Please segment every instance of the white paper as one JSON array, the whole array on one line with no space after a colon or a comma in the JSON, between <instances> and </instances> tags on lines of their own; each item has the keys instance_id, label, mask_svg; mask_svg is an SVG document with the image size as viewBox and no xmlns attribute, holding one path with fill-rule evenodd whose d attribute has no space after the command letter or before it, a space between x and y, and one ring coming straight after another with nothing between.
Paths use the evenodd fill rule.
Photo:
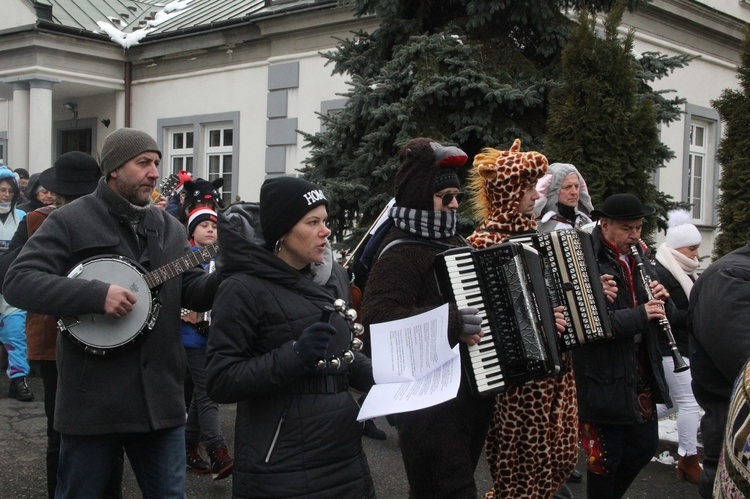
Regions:
<instances>
[{"instance_id":1,"label":"white paper","mask_svg":"<svg viewBox=\"0 0 750 499\"><path fill-rule=\"evenodd\" d=\"M370 325L370 336L372 351L373 374L376 383L369 392L358 415L358 422L383 415L416 410L436 405L456 397L461 377L460 356L458 346L450 348L447 335L449 310L446 304L427 312L405 319Z\"/></svg>"}]
</instances>

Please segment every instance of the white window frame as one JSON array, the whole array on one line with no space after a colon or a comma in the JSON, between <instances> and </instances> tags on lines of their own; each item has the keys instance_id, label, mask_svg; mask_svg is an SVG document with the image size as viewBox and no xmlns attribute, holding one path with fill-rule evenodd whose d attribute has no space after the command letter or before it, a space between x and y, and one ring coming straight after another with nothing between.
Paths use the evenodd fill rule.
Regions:
<instances>
[{"instance_id":1,"label":"white window frame","mask_svg":"<svg viewBox=\"0 0 750 499\"><path fill-rule=\"evenodd\" d=\"M686 104L684 129L682 201L691 204L691 209L693 216L693 224L701 226L716 226L718 222L718 216L716 208L719 193L718 188L720 169L716 156L721 134L721 126L720 117L717 110L696 105ZM693 132L698 128L703 128L703 144L695 144ZM696 179L694 166L696 160L699 156L703 162L700 175L700 179ZM700 201L700 206L694 204L696 199Z\"/></svg>"},{"instance_id":2,"label":"white window frame","mask_svg":"<svg viewBox=\"0 0 750 499\"><path fill-rule=\"evenodd\" d=\"M690 125L690 137L688 145L689 152L688 157L687 201L691 204L691 211L694 221L704 222L705 205L709 197L707 190L708 180L706 176L708 169L708 135L710 128L710 124L702 120L692 119ZM697 139L701 139L699 144Z\"/></svg>"},{"instance_id":3,"label":"white window frame","mask_svg":"<svg viewBox=\"0 0 750 499\"><path fill-rule=\"evenodd\" d=\"M157 141L161 149L163 156L160 172L163 177L172 173L172 157L189 157L184 149L177 151L173 150L171 141L174 132L181 133L187 131L193 131L192 168L193 177L211 180L220 175L211 176L209 172L207 148L208 144L208 132L219 127L232 130L233 144L227 150L231 150L231 170L221 191L227 193L225 200L230 196L234 198L238 192L239 170L239 128L240 112L232 112L198 115L164 119L157 120Z\"/></svg>"},{"instance_id":4,"label":"white window frame","mask_svg":"<svg viewBox=\"0 0 750 499\"><path fill-rule=\"evenodd\" d=\"M168 173L176 173L181 170L186 170L194 174L194 163L195 133L192 127L188 126L178 127L168 128L166 132L168 140L166 142L168 146L165 151L165 155L168 160ZM179 148L175 147L175 137L179 135L183 135L183 147ZM188 139L192 135L192 147L187 147Z\"/></svg>"},{"instance_id":5,"label":"white window frame","mask_svg":"<svg viewBox=\"0 0 750 499\"><path fill-rule=\"evenodd\" d=\"M224 178L225 184L221 190L222 198L225 204L230 204L233 199L232 181L233 175L233 167L235 160L233 153L233 148L236 138L234 135L231 121L229 122L205 126L204 131L205 149L205 163L206 174L205 178L210 181L220 177ZM212 145L212 138L214 134L218 134L219 144ZM227 144L226 142L228 132L231 136L231 143Z\"/></svg>"}]
</instances>

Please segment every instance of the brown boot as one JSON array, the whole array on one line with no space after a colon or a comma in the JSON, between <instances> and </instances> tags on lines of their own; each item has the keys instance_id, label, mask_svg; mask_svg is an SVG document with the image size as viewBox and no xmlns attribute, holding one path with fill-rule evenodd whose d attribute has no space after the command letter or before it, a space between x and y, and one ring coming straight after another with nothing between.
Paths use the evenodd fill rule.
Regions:
<instances>
[{"instance_id":1,"label":"brown boot","mask_svg":"<svg viewBox=\"0 0 750 499\"><path fill-rule=\"evenodd\" d=\"M697 455L685 456L679 458L677 466L677 477L682 480L686 480L694 484L698 484L700 475L702 473L702 469L699 463L699 456Z\"/></svg>"}]
</instances>

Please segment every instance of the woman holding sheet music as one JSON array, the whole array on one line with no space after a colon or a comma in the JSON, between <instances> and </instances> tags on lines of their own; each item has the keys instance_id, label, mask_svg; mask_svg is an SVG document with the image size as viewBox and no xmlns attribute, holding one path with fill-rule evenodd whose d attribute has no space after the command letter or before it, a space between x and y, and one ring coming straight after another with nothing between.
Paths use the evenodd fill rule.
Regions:
<instances>
[{"instance_id":1,"label":"woman holding sheet music","mask_svg":"<svg viewBox=\"0 0 750 499\"><path fill-rule=\"evenodd\" d=\"M429 138L417 138L406 143L400 151L400 164L396 177L396 205L389 210L390 218L382 230L387 231L379 246L379 255L369 275L362 305L364 325L410 317L437 307L443 303L433 270L436 256L448 248L468 245L456 232L456 210L463 197L456 170L466 164L467 154L455 147L446 147ZM412 498L475 498L477 494L474 473L481 453L492 404L492 398L478 398L471 394L467 378L463 375L457 398L432 407L395 415L400 447ZM454 346L459 340L474 346L481 337L480 319L476 309L459 309L454 302L449 308L448 339ZM398 240L398 244L383 251L390 243Z\"/></svg>"}]
</instances>

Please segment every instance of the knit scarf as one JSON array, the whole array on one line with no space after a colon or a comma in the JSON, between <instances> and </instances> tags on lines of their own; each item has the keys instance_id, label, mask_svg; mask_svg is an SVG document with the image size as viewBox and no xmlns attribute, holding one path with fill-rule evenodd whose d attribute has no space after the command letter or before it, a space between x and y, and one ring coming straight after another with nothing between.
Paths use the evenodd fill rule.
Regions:
<instances>
[{"instance_id":1,"label":"knit scarf","mask_svg":"<svg viewBox=\"0 0 750 499\"><path fill-rule=\"evenodd\" d=\"M687 258L686 256L674 249L667 247L666 243L662 243L657 250L655 259L660 262L675 278L679 283L685 292L686 296L690 297L690 293L693 286L693 280L691 277L699 265L697 260Z\"/></svg>"},{"instance_id":2,"label":"knit scarf","mask_svg":"<svg viewBox=\"0 0 750 499\"><path fill-rule=\"evenodd\" d=\"M0 214L5 214L10 212L11 204L11 202L6 202L8 203L0 203Z\"/></svg>"},{"instance_id":3,"label":"knit scarf","mask_svg":"<svg viewBox=\"0 0 750 499\"><path fill-rule=\"evenodd\" d=\"M457 221L455 211L430 211L394 206L390 210L389 214L397 227L412 234L429 239L441 239L453 236L456 234Z\"/></svg>"}]
</instances>

